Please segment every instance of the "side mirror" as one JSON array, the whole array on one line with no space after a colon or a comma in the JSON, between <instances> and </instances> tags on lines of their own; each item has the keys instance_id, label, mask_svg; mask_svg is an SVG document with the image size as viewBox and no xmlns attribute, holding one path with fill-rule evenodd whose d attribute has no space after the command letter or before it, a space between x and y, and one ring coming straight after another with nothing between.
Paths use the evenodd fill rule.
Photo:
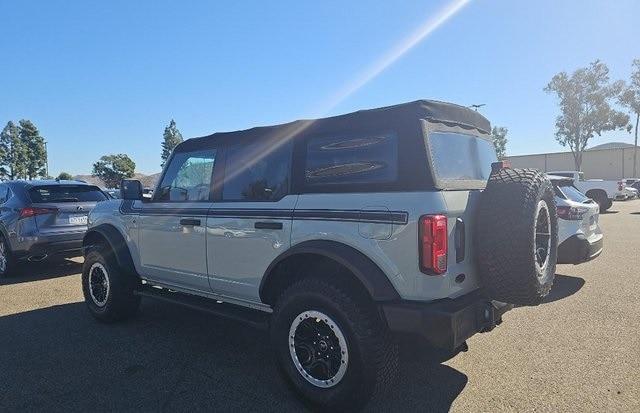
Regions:
<instances>
[{"instance_id":1,"label":"side mirror","mask_svg":"<svg viewBox=\"0 0 640 413\"><path fill-rule=\"evenodd\" d=\"M143 192L142 183L138 180L122 179L120 187L121 198L125 200L143 200Z\"/></svg>"}]
</instances>

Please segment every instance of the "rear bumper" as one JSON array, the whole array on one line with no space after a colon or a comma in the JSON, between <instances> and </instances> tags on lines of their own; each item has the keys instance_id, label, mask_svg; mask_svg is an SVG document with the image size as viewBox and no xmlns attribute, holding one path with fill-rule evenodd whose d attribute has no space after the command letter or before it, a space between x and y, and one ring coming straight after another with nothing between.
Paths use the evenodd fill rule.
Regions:
<instances>
[{"instance_id":1,"label":"rear bumper","mask_svg":"<svg viewBox=\"0 0 640 413\"><path fill-rule=\"evenodd\" d=\"M24 248L13 251L14 256L20 260L25 260L32 259L39 260L51 256L74 257L82 255L82 240L85 232L69 234L63 234L51 236L39 236L29 240L30 241Z\"/></svg>"},{"instance_id":2,"label":"rear bumper","mask_svg":"<svg viewBox=\"0 0 640 413\"><path fill-rule=\"evenodd\" d=\"M576 234L563 241L558 247L557 262L561 264L578 264L586 262L596 258L600 255L603 249L603 236L600 236L597 240L591 241L584 236L584 234Z\"/></svg>"},{"instance_id":3,"label":"rear bumper","mask_svg":"<svg viewBox=\"0 0 640 413\"><path fill-rule=\"evenodd\" d=\"M430 303L423 303L407 301L388 303L382 305L383 314L391 331L395 333L404 333L418 335L434 347L453 350L459 347L469 338L477 333L489 331L502 322L502 315L507 311L513 308L513 305L489 300L484 297L477 291L455 299L445 299Z\"/></svg>"}]
</instances>

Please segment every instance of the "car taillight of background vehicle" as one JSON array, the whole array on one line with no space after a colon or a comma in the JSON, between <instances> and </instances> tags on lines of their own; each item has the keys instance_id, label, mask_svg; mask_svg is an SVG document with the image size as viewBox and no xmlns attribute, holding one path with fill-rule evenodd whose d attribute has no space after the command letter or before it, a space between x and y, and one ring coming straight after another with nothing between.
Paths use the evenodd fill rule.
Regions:
<instances>
[{"instance_id":1,"label":"car taillight of background vehicle","mask_svg":"<svg viewBox=\"0 0 640 413\"><path fill-rule=\"evenodd\" d=\"M619 181L618 184L618 190L621 191L624 189L624 186L622 181Z\"/></svg>"},{"instance_id":2,"label":"car taillight of background vehicle","mask_svg":"<svg viewBox=\"0 0 640 413\"><path fill-rule=\"evenodd\" d=\"M559 218L566 220L583 220L586 210L580 208L565 206L557 206L557 214Z\"/></svg>"},{"instance_id":3,"label":"car taillight of background vehicle","mask_svg":"<svg viewBox=\"0 0 640 413\"><path fill-rule=\"evenodd\" d=\"M447 217L443 215L427 215L421 217L419 223L420 268L423 273L431 275L436 274L444 274L447 270L448 237L447 222Z\"/></svg>"},{"instance_id":4,"label":"car taillight of background vehicle","mask_svg":"<svg viewBox=\"0 0 640 413\"><path fill-rule=\"evenodd\" d=\"M19 218L27 218L36 216L41 215L57 213L58 210L55 208L48 208L30 207L27 207L20 209Z\"/></svg>"}]
</instances>

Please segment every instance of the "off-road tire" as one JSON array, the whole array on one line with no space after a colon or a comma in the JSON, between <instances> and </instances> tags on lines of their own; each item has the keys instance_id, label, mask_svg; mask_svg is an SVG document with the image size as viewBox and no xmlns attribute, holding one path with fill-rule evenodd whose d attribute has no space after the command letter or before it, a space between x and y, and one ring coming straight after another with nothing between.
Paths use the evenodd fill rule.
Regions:
<instances>
[{"instance_id":1,"label":"off-road tire","mask_svg":"<svg viewBox=\"0 0 640 413\"><path fill-rule=\"evenodd\" d=\"M602 203L604 204L602 205L599 204L600 208L600 212L604 212L611 208L613 204L613 202L612 200L607 198L606 202Z\"/></svg>"},{"instance_id":2,"label":"off-road tire","mask_svg":"<svg viewBox=\"0 0 640 413\"><path fill-rule=\"evenodd\" d=\"M396 374L398 363L398 348L390 333L372 304L349 293L349 287L317 278L305 278L288 287L278 298L275 306L270 328L271 340L281 372L294 390L314 405L324 408L353 411L361 409L374 394L391 385ZM334 387L326 388L317 387L306 380L296 367L289 349L289 334L294 318L306 311L318 311L328 315L336 324L345 336L348 353L348 364L343 377Z\"/></svg>"},{"instance_id":3,"label":"off-road tire","mask_svg":"<svg viewBox=\"0 0 640 413\"><path fill-rule=\"evenodd\" d=\"M492 174L485 189L481 195L478 206L474 236L476 249L476 259L483 288L490 299L521 305L538 305L550 291L555 275L558 242L557 233L557 214L552 184L542 173L533 169L503 169ZM536 266L535 225L535 220L540 208L546 206L549 213L550 231L550 245L547 252L548 260L542 271Z\"/></svg>"},{"instance_id":4,"label":"off-road tire","mask_svg":"<svg viewBox=\"0 0 640 413\"><path fill-rule=\"evenodd\" d=\"M90 312L95 318L103 322L109 323L124 320L133 316L137 313L141 300L140 296L133 292L140 289L141 285L140 279L137 275L129 273L119 266L111 249L105 246L100 246L91 250L85 257L82 276L82 284L85 301ZM101 265L106 271L106 277L108 277L109 289L104 305L98 305L91 294L89 282L90 272L94 264Z\"/></svg>"}]
</instances>

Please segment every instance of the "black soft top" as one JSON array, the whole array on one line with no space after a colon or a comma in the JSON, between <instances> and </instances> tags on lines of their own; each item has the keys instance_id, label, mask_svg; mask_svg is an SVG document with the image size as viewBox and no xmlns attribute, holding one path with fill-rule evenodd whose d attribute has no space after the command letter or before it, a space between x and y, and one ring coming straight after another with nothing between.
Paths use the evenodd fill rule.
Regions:
<instances>
[{"instance_id":1,"label":"black soft top","mask_svg":"<svg viewBox=\"0 0 640 413\"><path fill-rule=\"evenodd\" d=\"M258 127L239 131L215 133L207 136L189 139L180 144L175 151L182 151L198 149L204 147L213 140L235 140L243 138L250 139L255 139L269 136L273 139L284 138L289 138L331 130L340 130L344 132L351 130L357 130L368 125L392 125L401 122L409 122L421 119L430 120L454 126L459 126L465 129L474 129L485 134L490 133L490 122L477 112L466 107L450 103L431 100L418 100L416 101L374 109L362 110L346 114L331 117L316 119L299 120L279 125Z\"/></svg>"}]
</instances>

